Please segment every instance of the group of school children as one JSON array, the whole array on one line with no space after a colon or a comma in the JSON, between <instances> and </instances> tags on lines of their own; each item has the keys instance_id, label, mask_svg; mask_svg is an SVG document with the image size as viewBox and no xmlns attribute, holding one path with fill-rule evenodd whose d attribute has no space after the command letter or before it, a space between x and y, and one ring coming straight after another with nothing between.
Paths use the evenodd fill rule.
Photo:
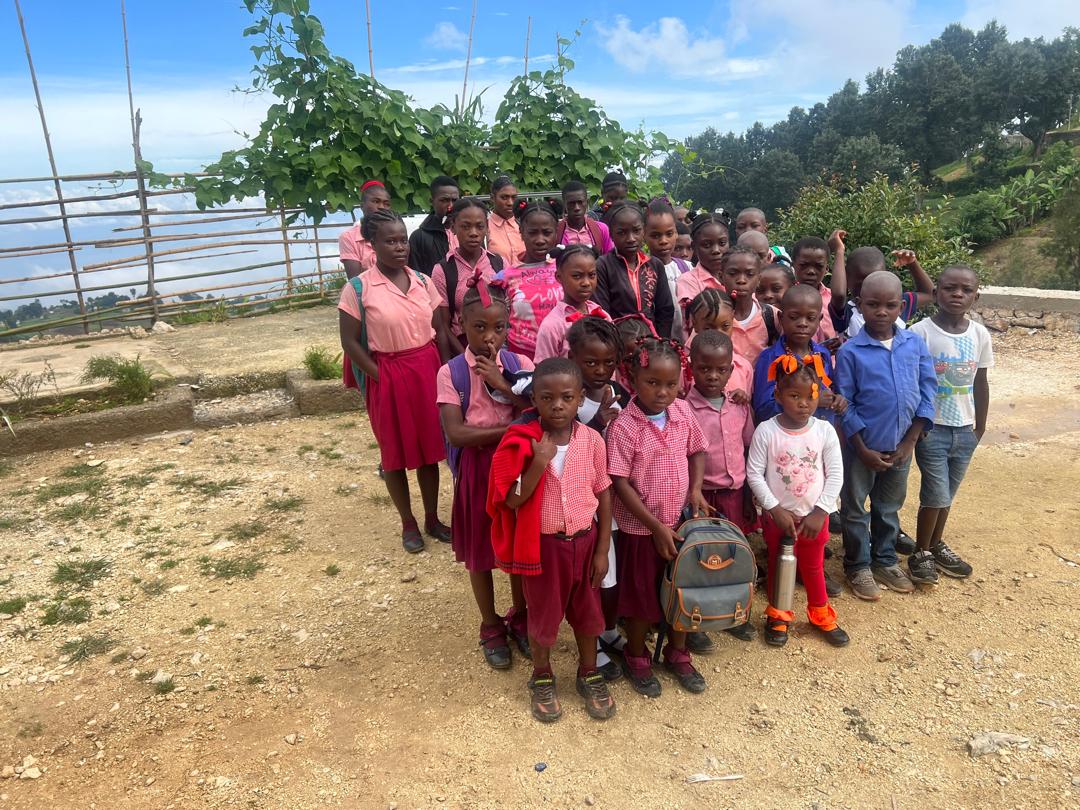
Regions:
<instances>
[{"instance_id":1,"label":"group of school children","mask_svg":"<svg viewBox=\"0 0 1080 810\"><path fill-rule=\"evenodd\" d=\"M451 546L467 570L480 617L479 645L490 667L510 668L513 647L532 661L532 715L545 723L562 715L549 657L564 618L574 631L579 658L576 686L589 716L604 719L616 712L608 683L624 677L636 692L655 698L662 693L646 643L662 615L657 586L666 564L678 554L680 520L691 514L722 516L748 534L760 530L767 550L768 595L782 538L792 537L810 625L832 646L849 643L830 600L842 590L823 573L830 529L843 535L843 566L850 591L867 602L938 582L938 572L965 578L972 570L942 539L950 507L986 424L992 351L988 330L967 316L978 296L978 276L966 265L946 267L934 285L910 250L894 251L894 265L910 272L916 290L907 293L877 247L846 248L844 230L798 240L789 250L771 245L763 212L743 209L733 223L722 213L691 213L658 198L645 205L628 200L625 176L613 172L604 180L602 202L590 211L586 186L569 182L558 200L521 201L510 177L497 178L489 204L461 194L449 176L432 181L432 212L410 237L378 180L362 187L363 220L341 236L341 257L349 279L338 303L346 382L363 390L387 489L401 517L404 550L423 551L424 540L413 511L406 471L416 470L424 511L424 533ZM682 688L697 694L707 687L690 654L712 652L717 641L704 633L669 633L662 666ZM915 541L902 532L899 520L913 454L922 473ZM795 616L769 600L762 629L766 643L782 647ZM439 463L448 458L455 479L450 527L438 518ZM496 607L493 570L510 575L512 606L504 616ZM744 642L758 635L750 621L727 632ZM908 328L908 320L933 304L936 311ZM906 572L898 563L898 551L909 554Z\"/></svg>"}]
</instances>

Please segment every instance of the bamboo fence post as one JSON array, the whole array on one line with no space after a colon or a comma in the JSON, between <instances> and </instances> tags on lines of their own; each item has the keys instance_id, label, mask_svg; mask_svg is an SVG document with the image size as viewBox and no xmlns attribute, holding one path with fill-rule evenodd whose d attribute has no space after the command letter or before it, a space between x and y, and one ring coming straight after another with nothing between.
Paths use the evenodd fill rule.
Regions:
<instances>
[{"instance_id":1,"label":"bamboo fence post","mask_svg":"<svg viewBox=\"0 0 1080 810\"><path fill-rule=\"evenodd\" d=\"M129 52L129 42L127 29L125 0L121 0L121 12L129 113L131 122L132 140L140 214L144 244L147 256L147 294L151 299L153 313L150 325L156 324L159 315L155 284L154 247L147 202L145 178L143 170L140 141L141 125L141 111L136 111L134 107Z\"/></svg>"},{"instance_id":2,"label":"bamboo fence post","mask_svg":"<svg viewBox=\"0 0 1080 810\"><path fill-rule=\"evenodd\" d=\"M280 210L281 233L284 250L285 263L287 279L287 289L290 296L293 292L292 263L286 224L286 215L284 203L282 204Z\"/></svg>"},{"instance_id":3,"label":"bamboo fence post","mask_svg":"<svg viewBox=\"0 0 1080 810\"><path fill-rule=\"evenodd\" d=\"M86 319L86 308L78 273L77 263L71 246L72 238L61 186L43 106L35 69L33 64L29 42L19 0L14 1L37 105L53 181L65 236L65 240L68 244L68 255L71 273L76 291L84 333L89 334L89 323Z\"/></svg>"},{"instance_id":4,"label":"bamboo fence post","mask_svg":"<svg viewBox=\"0 0 1080 810\"><path fill-rule=\"evenodd\" d=\"M367 39L369 58L369 69L372 80L375 80L373 57L371 19L371 11L370 0L365 0L366 16Z\"/></svg>"},{"instance_id":5,"label":"bamboo fence post","mask_svg":"<svg viewBox=\"0 0 1080 810\"><path fill-rule=\"evenodd\" d=\"M325 296L323 274L321 256L321 251L319 246L318 223L313 223L313 237L315 241L316 264L316 268L318 275L319 296L321 300Z\"/></svg>"}]
</instances>

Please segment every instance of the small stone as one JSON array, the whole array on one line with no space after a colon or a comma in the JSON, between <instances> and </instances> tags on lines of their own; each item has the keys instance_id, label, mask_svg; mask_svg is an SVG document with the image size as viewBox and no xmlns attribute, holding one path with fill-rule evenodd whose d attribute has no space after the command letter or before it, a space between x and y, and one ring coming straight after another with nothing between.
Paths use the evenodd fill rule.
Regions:
<instances>
[{"instance_id":1,"label":"small stone","mask_svg":"<svg viewBox=\"0 0 1080 810\"><path fill-rule=\"evenodd\" d=\"M20 775L19 779L27 779L36 780L42 775L40 770L36 767L30 767L24 769Z\"/></svg>"},{"instance_id":2,"label":"small stone","mask_svg":"<svg viewBox=\"0 0 1080 810\"><path fill-rule=\"evenodd\" d=\"M167 593L182 593L187 591L190 586L186 584L179 584L171 587L167 589Z\"/></svg>"},{"instance_id":3,"label":"small stone","mask_svg":"<svg viewBox=\"0 0 1080 810\"><path fill-rule=\"evenodd\" d=\"M894 653L888 650L882 650L878 652L877 659L880 662L886 662L891 660L895 657Z\"/></svg>"},{"instance_id":4,"label":"small stone","mask_svg":"<svg viewBox=\"0 0 1080 810\"><path fill-rule=\"evenodd\" d=\"M1027 747L1030 741L1025 737L1013 734L1000 732L987 732L973 736L967 743L968 751L971 757L975 758L999 751L1003 748L1012 746Z\"/></svg>"},{"instance_id":5,"label":"small stone","mask_svg":"<svg viewBox=\"0 0 1080 810\"><path fill-rule=\"evenodd\" d=\"M284 736L284 740L287 744L292 745L296 745L299 736L295 733L291 733Z\"/></svg>"},{"instance_id":6,"label":"small stone","mask_svg":"<svg viewBox=\"0 0 1080 810\"><path fill-rule=\"evenodd\" d=\"M93 468L99 467L105 463L104 460L97 459L91 460L86 463L86 466Z\"/></svg>"},{"instance_id":7,"label":"small stone","mask_svg":"<svg viewBox=\"0 0 1080 810\"><path fill-rule=\"evenodd\" d=\"M404 583L415 581L417 576L415 571L411 571L402 575L400 581Z\"/></svg>"},{"instance_id":8,"label":"small stone","mask_svg":"<svg viewBox=\"0 0 1080 810\"><path fill-rule=\"evenodd\" d=\"M167 682L172 680L172 674L162 670L157 670L153 677L151 678L150 683L155 685Z\"/></svg>"},{"instance_id":9,"label":"small stone","mask_svg":"<svg viewBox=\"0 0 1080 810\"><path fill-rule=\"evenodd\" d=\"M129 653L129 657L134 660L140 660L148 654L148 650L140 646L135 648Z\"/></svg>"},{"instance_id":10,"label":"small stone","mask_svg":"<svg viewBox=\"0 0 1080 810\"><path fill-rule=\"evenodd\" d=\"M541 773L546 770L547 764L543 762L539 762L535 764L534 769L536 772Z\"/></svg>"},{"instance_id":11,"label":"small stone","mask_svg":"<svg viewBox=\"0 0 1080 810\"><path fill-rule=\"evenodd\" d=\"M595 805L595 799L590 793L584 797L584 804L591 807Z\"/></svg>"},{"instance_id":12,"label":"small stone","mask_svg":"<svg viewBox=\"0 0 1080 810\"><path fill-rule=\"evenodd\" d=\"M0 778L7 779L13 778L17 775L14 767L9 765L3 767L0 771Z\"/></svg>"},{"instance_id":13,"label":"small stone","mask_svg":"<svg viewBox=\"0 0 1080 810\"><path fill-rule=\"evenodd\" d=\"M145 780L144 785L148 787L152 785L156 780L154 777L149 777Z\"/></svg>"}]
</instances>

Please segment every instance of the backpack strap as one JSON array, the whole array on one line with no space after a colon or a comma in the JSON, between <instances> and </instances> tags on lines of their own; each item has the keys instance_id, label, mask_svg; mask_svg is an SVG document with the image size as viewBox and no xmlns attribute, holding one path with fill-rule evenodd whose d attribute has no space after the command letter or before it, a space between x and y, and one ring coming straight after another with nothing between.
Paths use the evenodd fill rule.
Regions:
<instances>
[{"instance_id":1,"label":"backpack strap","mask_svg":"<svg viewBox=\"0 0 1080 810\"><path fill-rule=\"evenodd\" d=\"M466 413L469 405L471 394L471 373L465 355L461 354L451 359L448 363L450 371L452 384L459 397L463 418Z\"/></svg>"},{"instance_id":2,"label":"backpack strap","mask_svg":"<svg viewBox=\"0 0 1080 810\"><path fill-rule=\"evenodd\" d=\"M447 295L449 310L449 318L452 323L456 310L456 293L458 281L458 269L456 260L452 255L441 261L440 265L443 269L446 283Z\"/></svg>"},{"instance_id":3,"label":"backpack strap","mask_svg":"<svg viewBox=\"0 0 1080 810\"><path fill-rule=\"evenodd\" d=\"M493 271L495 273L501 272L505 268L505 263L500 255L489 251L487 255Z\"/></svg>"},{"instance_id":4,"label":"backpack strap","mask_svg":"<svg viewBox=\"0 0 1080 810\"><path fill-rule=\"evenodd\" d=\"M370 352L368 342L365 311L362 297L363 293L363 285L360 274L348 280L356 294L361 326L360 333L358 340L361 346L366 352ZM349 361L354 379L361 394L366 396L367 380L366 375L360 370L356 363L350 359Z\"/></svg>"},{"instance_id":5,"label":"backpack strap","mask_svg":"<svg viewBox=\"0 0 1080 810\"><path fill-rule=\"evenodd\" d=\"M684 260L678 257L673 257L674 262L676 263L680 270L680 272L684 274L690 271L690 265Z\"/></svg>"},{"instance_id":6,"label":"backpack strap","mask_svg":"<svg viewBox=\"0 0 1080 810\"><path fill-rule=\"evenodd\" d=\"M598 222L587 217L585 223L593 243L593 247L598 254L603 252L604 239Z\"/></svg>"},{"instance_id":7,"label":"backpack strap","mask_svg":"<svg viewBox=\"0 0 1080 810\"><path fill-rule=\"evenodd\" d=\"M775 311L771 305L766 304L762 306L762 315L767 331L768 345L773 345L779 337L779 333L776 321Z\"/></svg>"},{"instance_id":8,"label":"backpack strap","mask_svg":"<svg viewBox=\"0 0 1080 810\"><path fill-rule=\"evenodd\" d=\"M499 358L503 366L504 370L512 374L516 374L520 372L521 368L520 362L518 356L514 353L503 348L499 353Z\"/></svg>"}]
</instances>

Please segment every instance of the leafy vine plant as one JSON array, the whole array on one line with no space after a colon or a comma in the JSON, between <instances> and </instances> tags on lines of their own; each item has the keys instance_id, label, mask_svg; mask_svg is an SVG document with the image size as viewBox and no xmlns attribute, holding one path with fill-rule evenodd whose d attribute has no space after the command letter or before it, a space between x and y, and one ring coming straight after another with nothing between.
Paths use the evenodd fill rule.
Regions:
<instances>
[{"instance_id":1,"label":"leafy vine plant","mask_svg":"<svg viewBox=\"0 0 1080 810\"><path fill-rule=\"evenodd\" d=\"M255 21L242 32L257 42L250 48L255 58L249 92L268 93L274 97L259 128L241 149L227 151L204 169L211 177L186 176L177 182L192 188L199 208L262 195L268 208L295 207L316 223L329 212L350 210L359 204L359 188L366 179L377 178L387 184L396 211L422 211L428 204L428 182L440 173L456 176L466 193L481 193L497 172L511 173L523 189L552 190L575 178L597 190L605 173L617 169L627 174L632 194L646 196L662 191L658 168L666 156L683 148L660 133L625 129L565 82L575 63L566 54L573 40L561 38L555 62L549 69L514 78L490 126L483 121L482 93L449 106L419 107L405 93L385 86L326 49L323 24L309 12L309 0L243 0ZM146 164L152 183L162 185L169 181Z\"/></svg>"}]
</instances>

